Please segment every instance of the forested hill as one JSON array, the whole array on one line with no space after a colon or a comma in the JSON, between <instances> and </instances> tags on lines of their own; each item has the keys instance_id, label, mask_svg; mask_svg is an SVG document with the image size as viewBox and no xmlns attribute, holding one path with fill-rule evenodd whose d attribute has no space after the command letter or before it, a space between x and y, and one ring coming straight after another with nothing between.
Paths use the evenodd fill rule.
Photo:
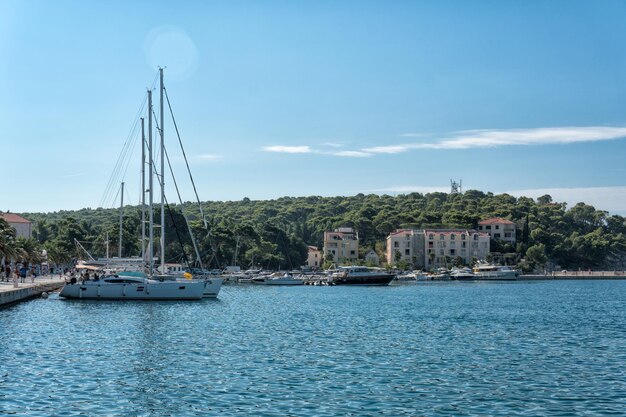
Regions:
<instances>
[{"instance_id":1,"label":"forested hill","mask_svg":"<svg viewBox=\"0 0 626 417\"><path fill-rule=\"evenodd\" d=\"M210 233L206 233L197 204L173 205L167 214L166 260L181 260L181 243L187 256L193 254L181 210L188 216L193 231L197 238L204 263L213 267L235 264L245 267L256 265L266 268L296 268L306 261L307 245L322 246L323 232L343 226L351 226L359 232L361 254L374 247L383 258L385 237L397 228L477 228L478 221L492 217L501 217L517 222L518 247L492 242L492 252L508 253L526 269L543 266L548 260L565 268L619 267L626 251L626 222L623 216L611 215L581 202L570 209L546 195L536 199L470 190L460 194L432 193L426 194L414 193L396 196L359 194L351 197L287 197L264 201L205 202L203 206ZM74 238L82 242L95 255L103 256L106 233L110 236L110 252L116 255L119 226L119 210L98 208L48 213L26 213L22 215L34 223L34 237L46 246L51 257L61 259L77 256ZM141 246L140 208L127 206L125 210L123 256L139 255Z\"/></svg>"}]
</instances>

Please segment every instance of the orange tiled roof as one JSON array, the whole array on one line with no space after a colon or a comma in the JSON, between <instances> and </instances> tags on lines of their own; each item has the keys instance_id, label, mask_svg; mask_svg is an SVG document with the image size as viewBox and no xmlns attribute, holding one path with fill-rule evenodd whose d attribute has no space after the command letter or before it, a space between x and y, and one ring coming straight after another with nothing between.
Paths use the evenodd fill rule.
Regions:
<instances>
[{"instance_id":1,"label":"orange tiled roof","mask_svg":"<svg viewBox=\"0 0 626 417\"><path fill-rule=\"evenodd\" d=\"M31 223L30 221L16 214L12 213L4 213L0 215L9 223Z\"/></svg>"},{"instance_id":2,"label":"orange tiled roof","mask_svg":"<svg viewBox=\"0 0 626 417\"><path fill-rule=\"evenodd\" d=\"M497 218L492 218L484 220L479 222L480 225L484 225L501 224L507 224L514 225L515 223L509 220L501 218L495 217Z\"/></svg>"}]
</instances>

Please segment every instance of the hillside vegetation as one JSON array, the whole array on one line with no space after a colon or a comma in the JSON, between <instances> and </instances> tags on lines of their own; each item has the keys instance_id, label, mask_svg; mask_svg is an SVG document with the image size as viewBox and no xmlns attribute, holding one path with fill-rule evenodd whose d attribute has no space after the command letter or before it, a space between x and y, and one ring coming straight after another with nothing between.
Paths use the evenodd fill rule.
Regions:
<instances>
[{"instance_id":1,"label":"hillside vegetation","mask_svg":"<svg viewBox=\"0 0 626 417\"><path fill-rule=\"evenodd\" d=\"M476 229L479 221L491 217L502 217L516 222L518 242L515 248L492 240L491 251L502 253L525 269L543 268L546 263L568 269L581 268L623 268L622 260L626 251L626 223L624 217L609 214L582 202L568 209L564 203L553 202L548 194L537 199L469 190L462 194L431 193L427 194L414 193L396 196L370 194L347 197L288 197L263 201L205 202L203 208L207 222L206 229L196 204L173 205L166 213L166 261L181 261L194 255L183 214L188 217L205 267L218 268L234 264L246 267L255 266L278 269L298 268L306 261L307 245L322 246L323 232L343 226L353 227L359 233L361 254L373 248L384 258L384 242L388 234L398 228L459 228ZM119 210L98 208L48 213L23 213L33 224L34 238L46 248L51 259L58 262L65 262L84 255L73 242L78 239L94 256L103 256L105 252L104 242L108 232L111 255L118 254ZM141 251L141 231L140 208L127 206L125 210L122 256L138 256ZM154 219L161 218L158 208Z\"/></svg>"}]
</instances>

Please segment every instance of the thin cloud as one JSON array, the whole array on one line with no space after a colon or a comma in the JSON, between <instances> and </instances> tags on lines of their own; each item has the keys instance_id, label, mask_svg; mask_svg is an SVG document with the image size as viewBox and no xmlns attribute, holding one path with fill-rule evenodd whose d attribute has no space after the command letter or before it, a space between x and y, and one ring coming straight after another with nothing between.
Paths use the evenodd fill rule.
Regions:
<instances>
[{"instance_id":1,"label":"thin cloud","mask_svg":"<svg viewBox=\"0 0 626 417\"><path fill-rule=\"evenodd\" d=\"M612 127L592 126L590 127L571 127L495 130L479 130L459 132L455 134L450 138L431 143L412 143L364 148L362 151L379 154L396 154L418 149L460 149L479 148L521 145L547 145L602 141L620 139L626 137L626 127Z\"/></svg>"},{"instance_id":2,"label":"thin cloud","mask_svg":"<svg viewBox=\"0 0 626 417\"><path fill-rule=\"evenodd\" d=\"M338 143L326 142L327 143L323 143L320 145L334 148L339 148L345 146L343 145Z\"/></svg>"},{"instance_id":3,"label":"thin cloud","mask_svg":"<svg viewBox=\"0 0 626 417\"><path fill-rule=\"evenodd\" d=\"M397 186L393 186L382 188L377 189L373 189L362 191L365 193L392 193L403 194L416 192L420 193L445 192L449 192L451 187L439 186L432 186L410 185L399 185Z\"/></svg>"},{"instance_id":4,"label":"thin cloud","mask_svg":"<svg viewBox=\"0 0 626 417\"><path fill-rule=\"evenodd\" d=\"M440 140L428 143L409 143L368 147L354 150L330 151L315 150L308 146L267 146L261 149L267 152L289 153L293 154L304 153L312 153L348 157L367 157L379 154L399 154L420 149L434 149L438 150L455 149L488 148L507 146L528 146L566 144L614 140L626 138L626 127L587 126L589 127L559 127L524 129L494 130L475 130L455 132ZM404 133L401 137L412 137L425 136L417 133ZM325 143L320 146L333 147L343 147L335 143Z\"/></svg>"},{"instance_id":5,"label":"thin cloud","mask_svg":"<svg viewBox=\"0 0 626 417\"><path fill-rule=\"evenodd\" d=\"M340 152L335 152L331 154L335 156L346 157L356 157L361 158L366 157L370 157L374 154L368 152L358 151L338 151Z\"/></svg>"},{"instance_id":6,"label":"thin cloud","mask_svg":"<svg viewBox=\"0 0 626 417\"><path fill-rule=\"evenodd\" d=\"M215 161L222 159L222 155L212 154L200 154L195 157L195 159L199 160L212 162Z\"/></svg>"},{"instance_id":7,"label":"thin cloud","mask_svg":"<svg viewBox=\"0 0 626 417\"><path fill-rule=\"evenodd\" d=\"M262 148L262 150L267 152L284 153L294 154L313 153L312 149L308 146L280 146L267 146Z\"/></svg>"},{"instance_id":8,"label":"thin cloud","mask_svg":"<svg viewBox=\"0 0 626 417\"><path fill-rule=\"evenodd\" d=\"M87 172L81 172L77 173L74 173L61 176L59 177L63 179L67 178L71 178L76 177L83 176L87 174Z\"/></svg>"}]
</instances>

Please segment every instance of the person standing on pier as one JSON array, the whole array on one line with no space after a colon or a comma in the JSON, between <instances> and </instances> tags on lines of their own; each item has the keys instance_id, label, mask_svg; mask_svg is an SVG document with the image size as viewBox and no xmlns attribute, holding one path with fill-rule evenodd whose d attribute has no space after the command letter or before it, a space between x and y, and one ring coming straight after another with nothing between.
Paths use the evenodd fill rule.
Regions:
<instances>
[{"instance_id":1,"label":"person standing on pier","mask_svg":"<svg viewBox=\"0 0 626 417\"><path fill-rule=\"evenodd\" d=\"M27 269L25 266L22 266L19 271L20 275L20 279L21 283L24 283L25 281L28 270Z\"/></svg>"}]
</instances>

